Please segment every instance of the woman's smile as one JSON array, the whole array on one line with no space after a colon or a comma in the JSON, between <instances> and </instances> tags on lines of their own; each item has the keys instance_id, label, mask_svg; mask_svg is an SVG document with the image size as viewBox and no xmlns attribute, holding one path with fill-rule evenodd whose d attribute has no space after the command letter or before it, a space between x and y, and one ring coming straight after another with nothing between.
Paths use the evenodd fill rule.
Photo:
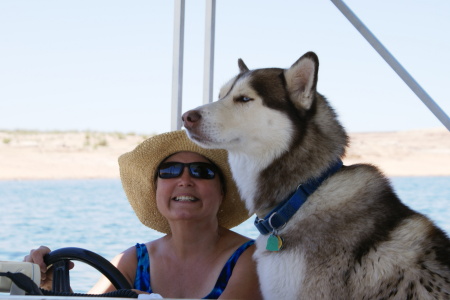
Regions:
<instances>
[{"instance_id":1,"label":"woman's smile","mask_svg":"<svg viewBox=\"0 0 450 300\"><path fill-rule=\"evenodd\" d=\"M195 202L199 200L199 199L192 196L183 195L181 196L177 196L172 198L172 200L180 202Z\"/></svg>"}]
</instances>

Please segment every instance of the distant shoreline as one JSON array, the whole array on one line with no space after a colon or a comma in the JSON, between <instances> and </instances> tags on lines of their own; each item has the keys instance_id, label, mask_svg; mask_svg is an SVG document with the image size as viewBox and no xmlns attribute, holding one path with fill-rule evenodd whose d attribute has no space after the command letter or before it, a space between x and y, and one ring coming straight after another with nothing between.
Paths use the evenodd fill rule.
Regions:
<instances>
[{"instance_id":1,"label":"distant shoreline","mask_svg":"<svg viewBox=\"0 0 450 300\"><path fill-rule=\"evenodd\" d=\"M49 132L25 131L17 131L0 131L0 180L66 179L115 178L119 178L119 171L117 160L120 155L133 149L150 135L96 132L58 131ZM376 165L388 176L450 176L450 134L445 128L408 131L388 132L350 133L350 144L343 164L368 163Z\"/></svg>"}]
</instances>

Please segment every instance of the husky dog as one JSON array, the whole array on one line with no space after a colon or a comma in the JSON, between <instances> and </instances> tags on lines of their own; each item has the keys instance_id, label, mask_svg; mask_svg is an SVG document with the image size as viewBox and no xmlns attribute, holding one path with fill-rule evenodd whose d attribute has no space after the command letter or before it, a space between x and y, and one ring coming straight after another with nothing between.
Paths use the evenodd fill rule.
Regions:
<instances>
[{"instance_id":1,"label":"husky dog","mask_svg":"<svg viewBox=\"0 0 450 300\"><path fill-rule=\"evenodd\" d=\"M273 68L249 70L242 60L237 61L241 72L223 86L220 92L219 101L199 107L183 114L184 125L191 139L203 147L227 149L234 178L249 211L257 216L255 224L262 234L257 239L255 256L263 296L268 299L450 299L450 239L426 217L410 209L399 200L386 177L374 166L366 164L343 166L341 160L348 142L347 134L326 99L316 91L318 76L318 57L309 51L288 69Z\"/></svg>"}]
</instances>

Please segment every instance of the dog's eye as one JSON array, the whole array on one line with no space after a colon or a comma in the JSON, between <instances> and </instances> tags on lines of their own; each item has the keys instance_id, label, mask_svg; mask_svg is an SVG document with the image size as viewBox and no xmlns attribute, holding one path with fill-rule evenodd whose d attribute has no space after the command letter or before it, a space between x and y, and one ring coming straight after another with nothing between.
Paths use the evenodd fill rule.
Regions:
<instances>
[{"instance_id":1,"label":"dog's eye","mask_svg":"<svg viewBox=\"0 0 450 300\"><path fill-rule=\"evenodd\" d=\"M239 102L248 102L253 100L252 98L245 96L240 96L234 99L236 100L234 101Z\"/></svg>"}]
</instances>

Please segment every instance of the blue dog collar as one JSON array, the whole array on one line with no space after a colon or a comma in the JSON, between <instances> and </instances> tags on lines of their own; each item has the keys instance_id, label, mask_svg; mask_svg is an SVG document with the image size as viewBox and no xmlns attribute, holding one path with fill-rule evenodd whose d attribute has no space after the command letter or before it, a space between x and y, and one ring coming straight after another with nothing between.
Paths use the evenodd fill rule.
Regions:
<instances>
[{"instance_id":1,"label":"blue dog collar","mask_svg":"<svg viewBox=\"0 0 450 300\"><path fill-rule=\"evenodd\" d=\"M299 186L295 192L271 211L263 220L256 217L254 224L262 235L266 235L280 229L285 226L290 219L306 201L309 196L321 185L323 181L338 171L343 165L342 161L340 159L319 177Z\"/></svg>"}]
</instances>

